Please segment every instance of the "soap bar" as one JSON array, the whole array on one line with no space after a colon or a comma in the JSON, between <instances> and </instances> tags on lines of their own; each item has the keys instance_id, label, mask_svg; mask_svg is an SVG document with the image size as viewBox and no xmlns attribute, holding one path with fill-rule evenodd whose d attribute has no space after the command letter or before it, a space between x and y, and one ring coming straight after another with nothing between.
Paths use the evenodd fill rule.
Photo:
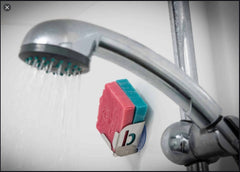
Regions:
<instances>
[{"instance_id":1,"label":"soap bar","mask_svg":"<svg viewBox=\"0 0 240 172\"><path fill-rule=\"evenodd\" d=\"M132 123L134 114L135 106L121 88L116 82L112 82L107 84L106 84L102 95L100 99L100 101L98 113L98 118L96 127L100 133L105 135L110 142L112 147L112 143L115 132L119 132L126 126ZM112 149L113 151L113 146Z\"/></svg>"},{"instance_id":2,"label":"soap bar","mask_svg":"<svg viewBox=\"0 0 240 172\"><path fill-rule=\"evenodd\" d=\"M135 109L133 123L143 122L145 119L146 114L147 110L147 105L144 101L136 91L134 88L127 79L121 79L116 81L121 88L133 103L135 105Z\"/></svg>"}]
</instances>

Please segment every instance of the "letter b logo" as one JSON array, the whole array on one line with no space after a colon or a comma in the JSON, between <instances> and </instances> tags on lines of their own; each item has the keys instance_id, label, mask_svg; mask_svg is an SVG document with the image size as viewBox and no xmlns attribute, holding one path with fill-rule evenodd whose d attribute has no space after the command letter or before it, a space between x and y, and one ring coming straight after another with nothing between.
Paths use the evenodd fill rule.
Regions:
<instances>
[{"instance_id":1,"label":"letter b logo","mask_svg":"<svg viewBox=\"0 0 240 172\"><path fill-rule=\"evenodd\" d=\"M129 145L130 145L135 141L136 135L137 134L131 133L129 135L129 131L128 129L125 133L125 135L123 141L122 146ZM130 140L129 142L129 137L131 137ZM127 141L128 139L128 143Z\"/></svg>"}]
</instances>

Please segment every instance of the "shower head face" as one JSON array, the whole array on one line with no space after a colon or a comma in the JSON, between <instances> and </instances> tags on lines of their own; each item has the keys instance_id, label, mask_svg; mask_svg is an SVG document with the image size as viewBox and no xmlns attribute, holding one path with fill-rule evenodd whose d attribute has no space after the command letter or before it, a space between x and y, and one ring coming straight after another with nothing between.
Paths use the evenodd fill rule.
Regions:
<instances>
[{"instance_id":1,"label":"shower head face","mask_svg":"<svg viewBox=\"0 0 240 172\"><path fill-rule=\"evenodd\" d=\"M54 20L41 23L33 27L26 35L23 41L19 55L20 59L21 59L28 64L39 69L44 69L48 73L63 75L68 75L68 76L86 73L89 71L90 58L92 54L96 44L96 34L92 33L90 27L86 23L73 20ZM89 32L91 33L89 36Z\"/></svg>"},{"instance_id":2,"label":"shower head face","mask_svg":"<svg viewBox=\"0 0 240 172\"><path fill-rule=\"evenodd\" d=\"M22 46L19 55L20 59L21 59L29 65L30 65L37 68L38 69L47 71L45 72L47 73L51 73L61 75L61 76L66 75L68 76L81 74L89 71L89 58L88 58L81 54L66 48L58 46L46 44L37 44L31 43L33 44L27 44Z\"/></svg>"}]
</instances>

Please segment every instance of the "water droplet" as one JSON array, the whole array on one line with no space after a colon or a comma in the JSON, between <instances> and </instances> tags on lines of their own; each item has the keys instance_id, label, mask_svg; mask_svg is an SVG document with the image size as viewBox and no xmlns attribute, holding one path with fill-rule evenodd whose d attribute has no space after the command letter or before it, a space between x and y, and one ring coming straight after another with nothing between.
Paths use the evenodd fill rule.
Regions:
<instances>
[{"instance_id":1,"label":"water droplet","mask_svg":"<svg viewBox=\"0 0 240 172\"><path fill-rule=\"evenodd\" d=\"M47 72L51 72L54 61L54 59L52 62L52 59L49 65L49 67L47 71Z\"/></svg>"},{"instance_id":2,"label":"water droplet","mask_svg":"<svg viewBox=\"0 0 240 172\"><path fill-rule=\"evenodd\" d=\"M35 67L37 67L39 69L41 61L39 58Z\"/></svg>"},{"instance_id":3,"label":"water droplet","mask_svg":"<svg viewBox=\"0 0 240 172\"><path fill-rule=\"evenodd\" d=\"M32 66L35 67L38 61L38 58L36 57L34 57L34 60Z\"/></svg>"},{"instance_id":4,"label":"water droplet","mask_svg":"<svg viewBox=\"0 0 240 172\"><path fill-rule=\"evenodd\" d=\"M59 74L60 75L62 67L62 64L60 64L58 69L57 74Z\"/></svg>"},{"instance_id":5,"label":"water droplet","mask_svg":"<svg viewBox=\"0 0 240 172\"><path fill-rule=\"evenodd\" d=\"M46 60L44 64L44 69L46 72L47 73L48 73L49 61Z\"/></svg>"},{"instance_id":6,"label":"water droplet","mask_svg":"<svg viewBox=\"0 0 240 172\"><path fill-rule=\"evenodd\" d=\"M47 58L43 57L38 69L42 69L46 59Z\"/></svg>"},{"instance_id":7,"label":"water droplet","mask_svg":"<svg viewBox=\"0 0 240 172\"><path fill-rule=\"evenodd\" d=\"M74 75L76 75L76 70L74 69L72 69L72 75L76 76Z\"/></svg>"},{"instance_id":8,"label":"water droplet","mask_svg":"<svg viewBox=\"0 0 240 172\"><path fill-rule=\"evenodd\" d=\"M28 60L27 64L28 63L30 66L32 62L32 57L29 57Z\"/></svg>"}]
</instances>

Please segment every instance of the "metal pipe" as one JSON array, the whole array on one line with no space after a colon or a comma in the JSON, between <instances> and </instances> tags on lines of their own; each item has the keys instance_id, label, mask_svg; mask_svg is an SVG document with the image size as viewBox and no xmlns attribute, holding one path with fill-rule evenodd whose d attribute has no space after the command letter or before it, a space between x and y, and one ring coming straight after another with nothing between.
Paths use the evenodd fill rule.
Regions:
<instances>
[{"instance_id":1,"label":"metal pipe","mask_svg":"<svg viewBox=\"0 0 240 172\"><path fill-rule=\"evenodd\" d=\"M197 69L196 64L194 46L192 31L191 22L190 11L189 6L189 2L185 1L168 1L171 28L173 44L174 56L175 65L176 63L179 67L181 69L197 83L198 83ZM205 162L198 162L187 167L188 172L189 171L208 171L208 164ZM182 120L190 120L187 116L185 111L180 107L180 115ZM204 167L205 168L200 168L200 167Z\"/></svg>"},{"instance_id":2,"label":"metal pipe","mask_svg":"<svg viewBox=\"0 0 240 172\"><path fill-rule=\"evenodd\" d=\"M192 31L190 14L189 3L188 1L169 1L169 7L171 26L173 42L174 55L175 63L189 76L197 83L198 83L197 69L196 64L194 46Z\"/></svg>"},{"instance_id":3,"label":"metal pipe","mask_svg":"<svg viewBox=\"0 0 240 172\"><path fill-rule=\"evenodd\" d=\"M194 46L192 32L190 13L189 7L189 3L186 1L168 1L170 19L173 44L174 56L174 60L176 65L181 69L197 83L198 83L197 69L196 64ZM181 108L180 109L181 120L190 120L187 116L185 111Z\"/></svg>"}]
</instances>

